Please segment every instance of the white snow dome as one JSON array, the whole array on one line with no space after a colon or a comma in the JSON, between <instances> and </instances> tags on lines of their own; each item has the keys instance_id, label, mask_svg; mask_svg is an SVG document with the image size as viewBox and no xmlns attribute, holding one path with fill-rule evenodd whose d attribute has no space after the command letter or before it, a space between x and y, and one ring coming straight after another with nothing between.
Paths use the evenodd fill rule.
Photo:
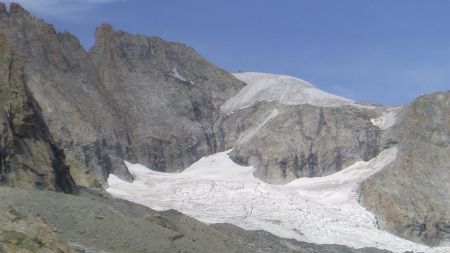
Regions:
<instances>
[{"instance_id":1,"label":"white snow dome","mask_svg":"<svg viewBox=\"0 0 450 253\"><path fill-rule=\"evenodd\" d=\"M250 72L232 74L238 79L248 84L236 95L225 102L221 109L224 113L229 113L234 111L254 104L260 101L276 101L282 104L290 105L309 104L316 106L322 106L326 107L348 105L355 105L354 101L322 91L306 81L291 76L252 72Z\"/></svg>"}]
</instances>

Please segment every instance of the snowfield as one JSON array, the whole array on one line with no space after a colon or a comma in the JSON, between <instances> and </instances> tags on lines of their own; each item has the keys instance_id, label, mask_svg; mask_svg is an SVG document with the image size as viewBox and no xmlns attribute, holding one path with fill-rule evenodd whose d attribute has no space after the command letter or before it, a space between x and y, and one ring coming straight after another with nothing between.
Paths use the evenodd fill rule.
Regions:
<instances>
[{"instance_id":1,"label":"snowfield","mask_svg":"<svg viewBox=\"0 0 450 253\"><path fill-rule=\"evenodd\" d=\"M284 185L272 185L263 182L253 176L253 168L237 165L228 156L228 152L223 152L204 157L182 172L174 174L152 171L141 165L126 163L135 180L130 184L113 175L109 175L107 191L114 196L144 205L157 210L174 209L206 223L230 223L248 230L265 230L282 237L321 244L339 244L357 248L366 247L374 247L399 252L410 250L425 252L445 252L445 249L431 248L402 239L377 228L375 216L359 205L357 191L359 183L366 178L380 170L396 158L398 148L394 147L384 151L380 155L368 162L359 162L339 172L328 176L315 178L301 178Z\"/></svg>"},{"instance_id":2,"label":"snowfield","mask_svg":"<svg viewBox=\"0 0 450 253\"><path fill-rule=\"evenodd\" d=\"M260 101L276 101L282 104L290 105L307 104L318 106L330 106L357 105L354 101L328 93L318 89L311 84L303 80L293 77L282 75L271 74L251 72L233 74L236 78L247 84L238 94L226 101L221 108L223 112L228 113L250 106Z\"/></svg>"}]
</instances>

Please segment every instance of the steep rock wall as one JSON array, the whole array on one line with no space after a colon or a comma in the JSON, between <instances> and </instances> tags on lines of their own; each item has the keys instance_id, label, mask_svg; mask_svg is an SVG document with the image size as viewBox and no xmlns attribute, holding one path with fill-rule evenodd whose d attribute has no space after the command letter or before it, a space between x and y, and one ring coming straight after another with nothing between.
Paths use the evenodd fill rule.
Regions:
<instances>
[{"instance_id":1,"label":"steep rock wall","mask_svg":"<svg viewBox=\"0 0 450 253\"><path fill-rule=\"evenodd\" d=\"M224 135L219 138L225 141L220 144L227 148L233 148L231 155L235 162L245 165L252 165L256 167L256 176L271 183L286 183L298 177L312 177L328 175L338 171L360 160L368 161L380 152L380 129L372 124L370 120L378 112L349 106L343 107L321 107L309 105L284 105L274 102L262 102L226 115L216 133Z\"/></svg>"},{"instance_id":2,"label":"steep rock wall","mask_svg":"<svg viewBox=\"0 0 450 253\"><path fill-rule=\"evenodd\" d=\"M362 184L361 193L361 203L376 214L381 228L386 229L406 238L419 242L434 245L450 241L450 92L423 96L417 99L402 112L395 127L385 133L383 138L390 142L398 142L399 152L397 159L391 164Z\"/></svg>"},{"instance_id":3,"label":"steep rock wall","mask_svg":"<svg viewBox=\"0 0 450 253\"><path fill-rule=\"evenodd\" d=\"M10 46L5 36L0 33L0 184L18 187L57 190L68 192L73 192L75 188L66 163L63 151L55 143L43 119L40 108L30 93L23 75L23 67L22 63Z\"/></svg>"},{"instance_id":4,"label":"steep rock wall","mask_svg":"<svg viewBox=\"0 0 450 253\"><path fill-rule=\"evenodd\" d=\"M151 38L115 31L110 25L102 25L97 30L97 42L91 52L87 52L75 37L67 32L59 33L51 26L33 16L17 4L12 4L8 12L3 4L0 13L0 32L4 33L24 63L24 78L33 97L42 110L43 117L58 146L64 149L67 164L71 167L71 174L78 185L98 187L104 183L110 172L128 180L132 180L124 165L123 160L142 163L153 169L163 171L180 171L201 157L216 151L217 147L212 125L218 116L218 109L224 101L235 94L244 84L206 61L193 50L181 44L167 42L158 38Z\"/></svg>"}]
</instances>

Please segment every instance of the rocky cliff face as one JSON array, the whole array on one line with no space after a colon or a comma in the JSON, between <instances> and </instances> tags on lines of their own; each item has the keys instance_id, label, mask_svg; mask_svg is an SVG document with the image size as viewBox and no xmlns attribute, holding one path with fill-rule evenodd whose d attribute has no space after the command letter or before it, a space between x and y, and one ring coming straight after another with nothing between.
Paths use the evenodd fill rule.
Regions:
<instances>
[{"instance_id":1,"label":"rocky cliff face","mask_svg":"<svg viewBox=\"0 0 450 253\"><path fill-rule=\"evenodd\" d=\"M0 32L0 183L17 187L57 190L68 192L74 192L74 185L65 161L64 153L55 143L42 116L40 108L29 91L23 75L23 65L3 34Z\"/></svg>"},{"instance_id":2,"label":"rocky cliff face","mask_svg":"<svg viewBox=\"0 0 450 253\"><path fill-rule=\"evenodd\" d=\"M407 238L420 242L432 245L437 245L450 241L450 112L450 92L423 96L414 101L411 105L407 106L399 116L396 125L384 134L383 138L399 143L399 153L397 159L390 165L363 183L361 190L361 203L375 213L379 220L379 226Z\"/></svg>"},{"instance_id":3,"label":"rocky cliff face","mask_svg":"<svg viewBox=\"0 0 450 253\"><path fill-rule=\"evenodd\" d=\"M24 65L24 71L23 75L31 94L41 108L43 117L57 144L64 149L68 164L71 168L71 173L78 185L99 186L99 179L108 174L109 167L115 160L106 152L106 148L124 139L126 135L121 130L121 122L108 102L104 93L97 88L100 79L95 75L95 69L89 60L88 55L80 45L76 38L67 33L57 33L53 27L35 18L17 4L11 4L10 11L0 13L0 31L5 34L19 57L23 59ZM104 142L107 137L110 137L108 143Z\"/></svg>"},{"instance_id":4,"label":"rocky cliff face","mask_svg":"<svg viewBox=\"0 0 450 253\"><path fill-rule=\"evenodd\" d=\"M169 43L155 37L146 37L114 31L110 25L101 25L97 30L97 41L91 52L91 56L95 64L99 69L102 87L111 97L119 115L126 120L126 128L128 136L129 146L137 160L155 170L162 171L180 171L205 155L216 152L217 146L213 130L213 126L219 115L219 109L226 99L234 95L244 85L225 72L212 65L199 56L194 50L178 43Z\"/></svg>"},{"instance_id":5,"label":"rocky cliff face","mask_svg":"<svg viewBox=\"0 0 450 253\"><path fill-rule=\"evenodd\" d=\"M244 85L230 75L207 62L191 49L180 44L166 42L158 38L149 38L115 31L108 25L102 25L97 30L97 42L91 52L86 52L75 37L66 32L60 33L56 32L53 27L34 17L17 4L12 4L8 13L2 4L0 15L0 32L4 33L24 63L24 78L33 97L42 110L43 117L58 146L63 148L71 174L77 184L85 186L99 186L104 183L109 173L114 173L126 179L132 180L124 165L123 160L143 163L150 168L161 171L178 171L205 155L215 151L217 147L212 130L214 122L218 117L219 106Z\"/></svg>"},{"instance_id":6,"label":"rocky cliff face","mask_svg":"<svg viewBox=\"0 0 450 253\"><path fill-rule=\"evenodd\" d=\"M281 179L280 183L284 183L300 177L312 177L329 175L342 169L360 160L368 161L377 155L379 151L378 142L380 131L370 123L370 113L353 108L323 108L306 105L298 106L283 106L271 110L269 116L274 114L274 110L278 111L276 116L261 127L261 122L244 132L240 137L233 151L232 155L235 160L251 164L260 169L256 174L267 181L279 183L273 179ZM249 136L255 127L259 129L254 136Z\"/></svg>"}]
</instances>

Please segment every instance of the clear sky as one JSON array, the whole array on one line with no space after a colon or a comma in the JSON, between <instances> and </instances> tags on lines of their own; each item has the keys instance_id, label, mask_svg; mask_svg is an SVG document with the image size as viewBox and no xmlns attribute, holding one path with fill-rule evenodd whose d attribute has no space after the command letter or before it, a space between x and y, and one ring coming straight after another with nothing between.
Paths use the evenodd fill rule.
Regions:
<instances>
[{"instance_id":1,"label":"clear sky","mask_svg":"<svg viewBox=\"0 0 450 253\"><path fill-rule=\"evenodd\" d=\"M78 36L84 46L89 49L93 44L95 27L102 22L110 23L117 29L135 33L161 37L168 40L186 43L212 62L230 72L235 72L239 70L287 74L307 80L323 90L356 100L395 105L407 103L421 94L450 89L450 1L443 0L231 0L23 0L16 0L37 15L54 24L58 30L66 29Z\"/></svg>"}]
</instances>

